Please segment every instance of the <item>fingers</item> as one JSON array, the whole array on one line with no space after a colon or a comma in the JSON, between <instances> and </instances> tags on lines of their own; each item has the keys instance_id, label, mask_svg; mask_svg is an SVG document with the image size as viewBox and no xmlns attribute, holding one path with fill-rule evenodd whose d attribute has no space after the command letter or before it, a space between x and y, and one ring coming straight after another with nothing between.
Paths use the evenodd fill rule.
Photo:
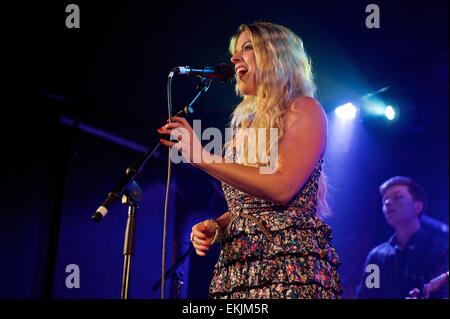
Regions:
<instances>
[{"instance_id":1,"label":"fingers","mask_svg":"<svg viewBox=\"0 0 450 319\"><path fill-rule=\"evenodd\" d=\"M183 125L177 122L170 122L172 123L168 123L160 128L164 129L171 129L181 127L183 127Z\"/></svg>"},{"instance_id":2,"label":"fingers","mask_svg":"<svg viewBox=\"0 0 450 319\"><path fill-rule=\"evenodd\" d=\"M204 252L209 250L209 246L200 245L194 242L193 245L195 249L200 251Z\"/></svg>"},{"instance_id":3,"label":"fingers","mask_svg":"<svg viewBox=\"0 0 450 319\"><path fill-rule=\"evenodd\" d=\"M162 128L157 130L159 134L171 135L170 136L170 138L174 140L181 140L182 138L185 140L189 140L190 135L188 131L184 128L165 129L164 127Z\"/></svg>"},{"instance_id":4,"label":"fingers","mask_svg":"<svg viewBox=\"0 0 450 319\"><path fill-rule=\"evenodd\" d=\"M408 293L410 294L419 294L420 292L421 291L417 288L415 288Z\"/></svg>"},{"instance_id":5,"label":"fingers","mask_svg":"<svg viewBox=\"0 0 450 319\"><path fill-rule=\"evenodd\" d=\"M209 242L207 240L203 240L199 238L194 236L194 243L200 246L210 247L209 246Z\"/></svg>"},{"instance_id":6,"label":"fingers","mask_svg":"<svg viewBox=\"0 0 450 319\"><path fill-rule=\"evenodd\" d=\"M203 222L198 224L197 224L192 227L191 237L191 241L196 251L197 255L201 256L205 256L206 254L205 252L209 250L210 246L210 241L208 241L208 237L203 231Z\"/></svg>"},{"instance_id":7,"label":"fingers","mask_svg":"<svg viewBox=\"0 0 450 319\"><path fill-rule=\"evenodd\" d=\"M192 232L193 236L194 236L200 239L205 240L207 237L207 235L198 229L198 224L193 227L192 228Z\"/></svg>"},{"instance_id":8,"label":"fingers","mask_svg":"<svg viewBox=\"0 0 450 319\"><path fill-rule=\"evenodd\" d=\"M169 122L161 127L160 129L171 129L175 128L184 127L187 129L191 130L192 129L190 125L187 121L186 119L179 117L174 116L173 118L172 116L172 122Z\"/></svg>"},{"instance_id":9,"label":"fingers","mask_svg":"<svg viewBox=\"0 0 450 319\"><path fill-rule=\"evenodd\" d=\"M176 131L176 129L184 128L182 127L184 126L179 123L172 122L165 125L158 129L157 130L158 133L163 134L171 134L172 130Z\"/></svg>"},{"instance_id":10,"label":"fingers","mask_svg":"<svg viewBox=\"0 0 450 319\"><path fill-rule=\"evenodd\" d=\"M417 288L415 288L409 292L409 298L407 299L416 299L418 298L420 294L420 290Z\"/></svg>"},{"instance_id":11,"label":"fingers","mask_svg":"<svg viewBox=\"0 0 450 319\"><path fill-rule=\"evenodd\" d=\"M198 256L205 256L206 254L205 252L209 250L209 244L205 241L193 236L191 241L196 252Z\"/></svg>"},{"instance_id":12,"label":"fingers","mask_svg":"<svg viewBox=\"0 0 450 319\"><path fill-rule=\"evenodd\" d=\"M203 231L206 233L211 231L215 226L214 225L212 229L211 227L211 222L210 224L208 220L207 220L203 222Z\"/></svg>"},{"instance_id":13,"label":"fingers","mask_svg":"<svg viewBox=\"0 0 450 319\"><path fill-rule=\"evenodd\" d=\"M160 143L168 147L173 147L177 145L175 144L179 144L178 143L170 141L164 139L160 139Z\"/></svg>"},{"instance_id":14,"label":"fingers","mask_svg":"<svg viewBox=\"0 0 450 319\"><path fill-rule=\"evenodd\" d=\"M173 141L190 141L190 136L189 131L180 124L178 123L168 123L168 124L158 129L157 132L160 134L165 134L170 136L170 140ZM171 143L162 143L166 146L174 147L172 146L174 146L173 142L169 142Z\"/></svg>"},{"instance_id":15,"label":"fingers","mask_svg":"<svg viewBox=\"0 0 450 319\"><path fill-rule=\"evenodd\" d=\"M202 257L207 255L203 252L198 250L196 250L197 255L202 256Z\"/></svg>"},{"instance_id":16,"label":"fingers","mask_svg":"<svg viewBox=\"0 0 450 319\"><path fill-rule=\"evenodd\" d=\"M169 141L160 140L161 144L165 146L175 148L176 151L181 152L179 155L189 162L195 165L194 163L200 163L202 160L203 149L202 145L193 129L185 119L180 117L173 117L174 122L168 123L156 131L160 134L170 135Z\"/></svg>"},{"instance_id":17,"label":"fingers","mask_svg":"<svg viewBox=\"0 0 450 319\"><path fill-rule=\"evenodd\" d=\"M181 123L182 125L186 127L190 127L190 125L185 118L176 116L174 116L173 118L172 116L172 121L177 123Z\"/></svg>"}]
</instances>

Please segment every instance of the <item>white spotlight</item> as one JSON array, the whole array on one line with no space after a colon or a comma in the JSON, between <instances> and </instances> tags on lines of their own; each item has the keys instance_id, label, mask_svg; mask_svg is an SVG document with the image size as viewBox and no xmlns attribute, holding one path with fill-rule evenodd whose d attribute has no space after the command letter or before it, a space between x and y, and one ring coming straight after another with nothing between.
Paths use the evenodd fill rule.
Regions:
<instances>
[{"instance_id":1,"label":"white spotlight","mask_svg":"<svg viewBox=\"0 0 450 319\"><path fill-rule=\"evenodd\" d=\"M345 104L340 106L335 109L335 115L342 119L354 119L356 115L357 111L357 108L351 103L347 103Z\"/></svg>"},{"instance_id":2,"label":"white spotlight","mask_svg":"<svg viewBox=\"0 0 450 319\"><path fill-rule=\"evenodd\" d=\"M393 120L395 118L396 114L395 110L391 105L387 105L389 106L386 106L384 114L388 120Z\"/></svg>"}]
</instances>

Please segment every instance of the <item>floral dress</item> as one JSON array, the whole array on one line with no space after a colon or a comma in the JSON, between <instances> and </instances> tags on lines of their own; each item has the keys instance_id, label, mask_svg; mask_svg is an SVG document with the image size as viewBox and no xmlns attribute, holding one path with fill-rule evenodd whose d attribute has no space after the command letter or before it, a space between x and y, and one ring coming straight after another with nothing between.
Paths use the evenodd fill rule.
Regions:
<instances>
[{"instance_id":1,"label":"floral dress","mask_svg":"<svg viewBox=\"0 0 450 319\"><path fill-rule=\"evenodd\" d=\"M317 201L318 185L322 167L322 160L320 160L306 183L296 196L286 205L281 206L246 194L227 184L222 185L229 208L231 219L220 240L222 249L215 267L209 293L211 298L230 298L247 299L268 298L272 299L303 298L340 298L342 290L337 269L340 264L337 254L331 244L331 228L321 220L315 211Z\"/></svg>"}]
</instances>

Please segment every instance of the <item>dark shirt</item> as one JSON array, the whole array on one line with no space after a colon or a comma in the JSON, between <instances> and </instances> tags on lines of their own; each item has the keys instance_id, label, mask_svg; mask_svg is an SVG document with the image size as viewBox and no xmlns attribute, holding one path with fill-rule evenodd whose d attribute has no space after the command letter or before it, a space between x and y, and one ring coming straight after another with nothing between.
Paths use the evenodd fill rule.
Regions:
<instances>
[{"instance_id":1,"label":"dark shirt","mask_svg":"<svg viewBox=\"0 0 450 319\"><path fill-rule=\"evenodd\" d=\"M356 298L367 299L377 298L390 299L404 299L412 289L417 288L422 289L424 284L428 283L432 279L444 272L448 271L448 248L441 242L427 234L423 229L420 229L412 235L404 249L397 244L395 234L386 242L372 249L368 255L364 266L362 278L356 292ZM373 263L379 267L379 287L368 288L366 284L366 278L375 272L372 270L366 273L366 266ZM442 289L430 295L430 298L448 298L448 282ZM373 277L368 278L369 283Z\"/></svg>"}]
</instances>

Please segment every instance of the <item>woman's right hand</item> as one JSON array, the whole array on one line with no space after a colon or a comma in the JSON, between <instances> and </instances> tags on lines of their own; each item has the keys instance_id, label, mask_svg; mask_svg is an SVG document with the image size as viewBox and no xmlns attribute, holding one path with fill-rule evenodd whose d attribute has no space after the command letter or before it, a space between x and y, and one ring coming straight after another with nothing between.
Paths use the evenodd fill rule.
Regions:
<instances>
[{"instance_id":1,"label":"woman's right hand","mask_svg":"<svg viewBox=\"0 0 450 319\"><path fill-rule=\"evenodd\" d=\"M192 227L192 231L190 235L190 238L197 255L201 256L205 256L206 254L205 252L208 250L213 240L218 226L216 222L210 220L206 220L197 224Z\"/></svg>"}]
</instances>

